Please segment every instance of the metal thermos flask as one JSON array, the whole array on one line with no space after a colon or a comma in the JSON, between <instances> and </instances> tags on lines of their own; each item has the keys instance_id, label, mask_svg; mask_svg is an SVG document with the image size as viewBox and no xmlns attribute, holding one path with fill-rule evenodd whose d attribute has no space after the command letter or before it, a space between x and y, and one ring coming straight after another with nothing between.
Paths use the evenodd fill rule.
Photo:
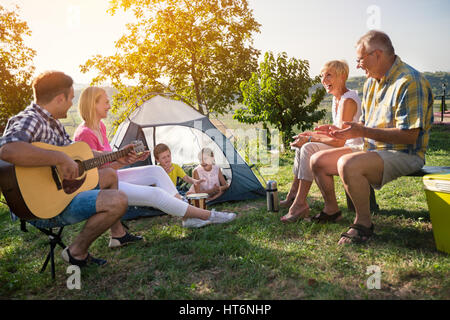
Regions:
<instances>
[{"instance_id":1,"label":"metal thermos flask","mask_svg":"<svg viewBox=\"0 0 450 320\"><path fill-rule=\"evenodd\" d=\"M277 186L277 182L275 181L269 180L267 183L266 193L267 201L267 210L270 211L275 211L275 212L279 211L279 202Z\"/></svg>"}]
</instances>

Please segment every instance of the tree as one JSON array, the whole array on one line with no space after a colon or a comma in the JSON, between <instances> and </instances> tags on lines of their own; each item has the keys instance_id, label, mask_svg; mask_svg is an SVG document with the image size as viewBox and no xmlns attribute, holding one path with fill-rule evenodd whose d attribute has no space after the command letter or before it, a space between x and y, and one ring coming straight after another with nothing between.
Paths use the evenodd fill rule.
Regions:
<instances>
[{"instance_id":1,"label":"tree","mask_svg":"<svg viewBox=\"0 0 450 320\"><path fill-rule=\"evenodd\" d=\"M309 77L309 61L292 58L288 59L286 52L279 54L276 60L271 52L267 52L257 71L253 73L249 80L241 82L240 87L243 97L243 103L246 108L236 109L233 118L241 122L250 124L263 123L264 129L270 124L280 131L285 148L292 141L293 131L296 126L302 131L312 128L313 124L325 116L326 110L317 110L325 94L325 90L321 87L317 87L310 97L310 90L320 82L319 76L313 79Z\"/></svg>"},{"instance_id":2,"label":"tree","mask_svg":"<svg viewBox=\"0 0 450 320\"><path fill-rule=\"evenodd\" d=\"M30 85L34 70L34 68L31 63L36 53L33 49L26 47L24 43L24 37L32 35L26 22L20 20L17 14L13 11L8 10L0 5L0 132L4 131L8 118L24 109L29 104L32 99L32 89ZM16 12L18 8L16 5Z\"/></svg>"},{"instance_id":3,"label":"tree","mask_svg":"<svg viewBox=\"0 0 450 320\"><path fill-rule=\"evenodd\" d=\"M260 26L253 17L246 0L112 0L109 11L112 15L119 9L128 10L132 9L137 22L126 25L129 33L122 36L116 43L117 55L106 57L98 55L88 60L81 68L82 73L94 68L100 72L93 80L93 84L109 80L118 91L113 100L113 112L128 102L128 113L132 110L135 100L147 92L156 91L171 91L185 97L187 102L201 113L208 115L212 110L221 114L227 111L239 95L239 83L250 76L251 72L256 69L259 51L252 47L252 34L259 31ZM125 83L133 81L138 85L131 87ZM167 84L162 84L162 78Z\"/></svg>"}]
</instances>

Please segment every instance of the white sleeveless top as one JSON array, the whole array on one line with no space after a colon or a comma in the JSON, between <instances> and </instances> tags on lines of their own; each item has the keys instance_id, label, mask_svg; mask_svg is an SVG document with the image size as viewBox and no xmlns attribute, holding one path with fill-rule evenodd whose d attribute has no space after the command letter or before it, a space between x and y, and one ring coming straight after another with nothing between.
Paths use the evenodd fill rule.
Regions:
<instances>
[{"instance_id":1,"label":"white sleeveless top","mask_svg":"<svg viewBox=\"0 0 450 320\"><path fill-rule=\"evenodd\" d=\"M342 128L342 119L338 118L344 105L344 101L347 99L351 99L355 101L357 105L357 110L352 120L354 122L359 122L361 115L361 101L356 90L350 90L343 94L337 107L336 105L336 100L333 95L332 110L332 115L333 125L338 126L336 127ZM353 147L358 146L363 144L363 138L359 137L360 138L355 138L347 140L345 146Z\"/></svg>"}]
</instances>

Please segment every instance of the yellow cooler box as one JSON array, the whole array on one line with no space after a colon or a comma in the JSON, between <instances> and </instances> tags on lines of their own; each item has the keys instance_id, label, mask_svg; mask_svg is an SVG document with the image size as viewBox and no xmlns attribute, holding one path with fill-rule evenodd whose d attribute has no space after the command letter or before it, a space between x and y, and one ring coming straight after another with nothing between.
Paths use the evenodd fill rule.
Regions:
<instances>
[{"instance_id":1,"label":"yellow cooler box","mask_svg":"<svg viewBox=\"0 0 450 320\"><path fill-rule=\"evenodd\" d=\"M445 252L450 253L450 172L441 173L425 175L423 179L426 196L431 219L433 232L437 249Z\"/></svg>"}]
</instances>

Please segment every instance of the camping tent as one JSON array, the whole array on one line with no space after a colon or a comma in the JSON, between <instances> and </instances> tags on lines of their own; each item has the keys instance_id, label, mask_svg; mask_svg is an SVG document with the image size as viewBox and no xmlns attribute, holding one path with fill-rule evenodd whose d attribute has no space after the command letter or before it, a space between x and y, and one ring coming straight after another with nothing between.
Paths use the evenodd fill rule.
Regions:
<instances>
[{"instance_id":1,"label":"camping tent","mask_svg":"<svg viewBox=\"0 0 450 320\"><path fill-rule=\"evenodd\" d=\"M223 195L208 204L234 200L244 200L257 198L265 195L265 191L251 169L235 149L231 143L220 130L213 125L209 118L201 114L182 101L170 99L161 95L157 95L145 101L132 112L125 121L120 124L111 142L114 150L119 149L135 140L140 140L147 146L149 150L153 150L156 144L161 143L168 145L171 150L172 162L180 165L199 164L198 153L202 148L207 147L213 150L216 162L220 167L230 186ZM154 163L152 154L147 161L136 164L145 165Z\"/></svg>"}]
</instances>

